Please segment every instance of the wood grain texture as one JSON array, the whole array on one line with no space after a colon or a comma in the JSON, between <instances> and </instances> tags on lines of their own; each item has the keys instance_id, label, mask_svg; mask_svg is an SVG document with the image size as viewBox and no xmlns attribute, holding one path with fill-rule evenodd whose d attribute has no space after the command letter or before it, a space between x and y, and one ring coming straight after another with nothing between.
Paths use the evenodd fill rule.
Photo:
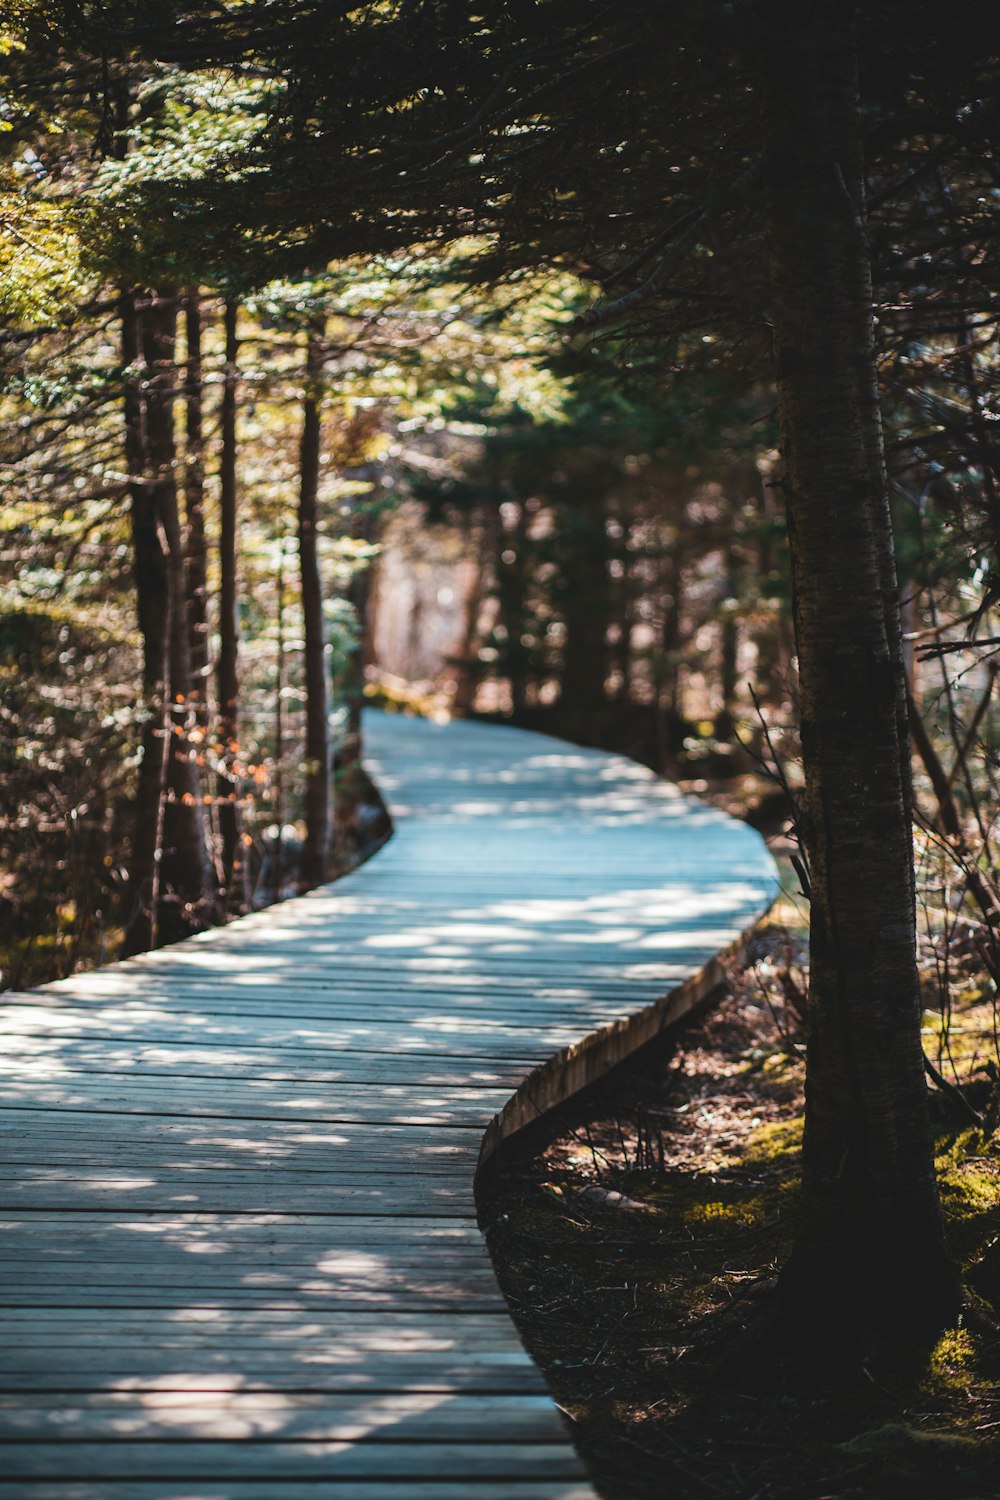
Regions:
<instances>
[{"instance_id":1,"label":"wood grain texture","mask_svg":"<svg viewBox=\"0 0 1000 1500\"><path fill-rule=\"evenodd\" d=\"M341 882L155 953L4 1000L0 1181L0 1500L296 1500L319 1492L362 1500L594 1500L564 1423L512 1327L475 1220L474 1174L502 1138L571 1095L681 1015L717 978L717 955L738 941L775 895L775 870L758 836L623 759L505 727L368 715L369 766L393 813L395 835L373 860Z\"/></svg>"}]
</instances>

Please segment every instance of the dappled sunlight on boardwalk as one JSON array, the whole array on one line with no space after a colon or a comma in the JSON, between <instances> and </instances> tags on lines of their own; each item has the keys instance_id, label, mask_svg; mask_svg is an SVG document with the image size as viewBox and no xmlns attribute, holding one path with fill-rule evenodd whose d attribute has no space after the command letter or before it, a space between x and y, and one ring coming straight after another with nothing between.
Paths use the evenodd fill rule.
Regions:
<instances>
[{"instance_id":1,"label":"dappled sunlight on boardwalk","mask_svg":"<svg viewBox=\"0 0 1000 1500\"><path fill-rule=\"evenodd\" d=\"M0 1500L292 1500L320 1493L360 1500L592 1500L564 1426L509 1321L476 1222L473 1181L486 1126L499 1113L512 1128L577 1087L582 1043L591 1072L653 1034L673 1012L659 1003L741 933L773 896L773 868L756 835L622 760L503 727L370 717L372 767L395 815L394 839L351 878L171 948L5 1000L0 1183L0 1434L4 1439Z\"/></svg>"}]
</instances>

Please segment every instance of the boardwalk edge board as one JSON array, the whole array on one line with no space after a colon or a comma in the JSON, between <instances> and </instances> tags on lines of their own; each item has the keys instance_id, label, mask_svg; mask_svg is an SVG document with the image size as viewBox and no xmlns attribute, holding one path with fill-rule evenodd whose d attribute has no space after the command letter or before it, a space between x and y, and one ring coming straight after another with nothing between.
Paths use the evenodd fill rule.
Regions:
<instances>
[{"instance_id":1,"label":"boardwalk edge board","mask_svg":"<svg viewBox=\"0 0 1000 1500\"><path fill-rule=\"evenodd\" d=\"M671 1029L693 1010L724 991L730 970L737 965L752 934L766 915L764 911L724 951L658 1001L564 1049L533 1071L489 1124L481 1142L476 1181L495 1163L503 1141L541 1120L546 1115L605 1076L647 1044Z\"/></svg>"}]
</instances>

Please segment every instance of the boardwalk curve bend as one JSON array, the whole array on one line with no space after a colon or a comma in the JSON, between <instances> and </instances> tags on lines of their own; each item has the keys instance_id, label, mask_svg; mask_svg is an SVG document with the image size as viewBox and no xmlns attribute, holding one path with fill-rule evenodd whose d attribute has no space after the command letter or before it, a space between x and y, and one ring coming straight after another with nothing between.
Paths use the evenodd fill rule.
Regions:
<instances>
[{"instance_id":1,"label":"boardwalk curve bend","mask_svg":"<svg viewBox=\"0 0 1000 1500\"><path fill-rule=\"evenodd\" d=\"M774 865L754 832L687 798L630 761L505 727L370 715L367 722L369 763L394 815L395 835L377 857L343 881L174 947L4 1000L0 1189L0 1500L402 1500L589 1500L594 1495L543 1383L511 1325L477 1226L472 1182L480 1152L646 1039L697 992L697 977L772 901Z\"/></svg>"}]
</instances>

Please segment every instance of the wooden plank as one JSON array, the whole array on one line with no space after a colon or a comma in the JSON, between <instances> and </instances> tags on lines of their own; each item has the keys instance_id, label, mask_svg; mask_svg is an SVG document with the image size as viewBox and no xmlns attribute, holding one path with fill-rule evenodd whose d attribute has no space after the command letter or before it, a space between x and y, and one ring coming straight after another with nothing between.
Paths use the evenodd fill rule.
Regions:
<instances>
[{"instance_id":1,"label":"wooden plank","mask_svg":"<svg viewBox=\"0 0 1000 1500\"><path fill-rule=\"evenodd\" d=\"M9 1396L0 1396L0 1426L6 1437L34 1443L99 1440L112 1434L115 1440L154 1439L230 1441L270 1439L274 1441L362 1442L419 1421L422 1441L474 1442L488 1432L493 1443L562 1443L565 1433L559 1417L548 1396L448 1394L430 1392L386 1395L302 1394L292 1404L278 1392L229 1392L156 1392L89 1395L72 1400L40 1393L29 1404Z\"/></svg>"},{"instance_id":2,"label":"wooden plank","mask_svg":"<svg viewBox=\"0 0 1000 1500\"><path fill-rule=\"evenodd\" d=\"M607 1001L552 998L546 1000L528 993L519 997L493 991L472 996L457 993L420 1002L388 1001L378 995L378 1015L381 1023L419 1024L427 1028L447 1028L450 1034L484 1026L495 1032L534 1027L541 1018L555 1024L590 1022L594 1026L626 1014L635 1007L635 996ZM274 1020L357 1022L371 1018L372 997L327 997L313 1001L300 990L294 999L255 995L232 997L213 988L200 995L189 992L145 997L134 1008L151 1004L168 1008L171 1016L239 1017L243 1022L262 1015ZM95 998L89 1003L73 1001L73 1008L86 1016L88 1010L102 1009L107 1002ZM61 1001L55 1010L65 1009Z\"/></svg>"},{"instance_id":3,"label":"wooden plank","mask_svg":"<svg viewBox=\"0 0 1000 1500\"><path fill-rule=\"evenodd\" d=\"M556 1414L501 1302L476 1223L472 1176L481 1149L578 1088L663 1025L709 981L715 950L733 942L773 895L774 871L755 834L679 795L631 762L506 728L372 717L368 740L396 822L393 841L351 878L176 946L9 999L2 1016L6 1080L0 1106L0 1500L304 1500L319 1484L350 1500L594 1500Z\"/></svg>"},{"instance_id":4,"label":"wooden plank","mask_svg":"<svg viewBox=\"0 0 1000 1500\"><path fill-rule=\"evenodd\" d=\"M502 1041L528 1031L534 1036L541 1027L574 1027L574 1037L578 1037L580 1025L589 1023L592 1030L626 1017L645 1001L633 994L613 998L607 1002L583 1000L547 1004L529 999L515 1004L482 989L473 1004L449 1010L449 999L436 997L433 1005L389 1008L379 1014L380 1026L388 1031L417 1031L429 1039L451 1042L452 1038L475 1037L482 1031ZM177 998L176 1016L181 1025L188 1023L226 1024L236 1017L241 1028L260 1019L276 1023L300 1024L307 1018L312 1025L357 1026L370 1019L371 1000L354 1006L324 1005L311 1009L304 1000L294 1012L290 1009L274 1010L256 1001L204 1008L189 999ZM31 1054L23 1042L16 1045L22 1058L30 1061ZM153 1037L142 1037L141 1041L154 1041ZM4 1034L14 1036L12 1028Z\"/></svg>"},{"instance_id":5,"label":"wooden plank","mask_svg":"<svg viewBox=\"0 0 1000 1500\"><path fill-rule=\"evenodd\" d=\"M10 1482L0 1479L0 1500L276 1500L270 1481L251 1479L217 1482L103 1480L98 1484L75 1480L30 1481L30 1491L19 1481ZM347 1500L594 1500L594 1492L588 1484L569 1481L519 1481L515 1492L508 1481L443 1478L428 1481L382 1481L325 1479L324 1496L331 1495ZM284 1480L279 1500L318 1500L315 1484Z\"/></svg>"},{"instance_id":6,"label":"wooden plank","mask_svg":"<svg viewBox=\"0 0 1000 1500\"><path fill-rule=\"evenodd\" d=\"M545 1383L526 1355L518 1357L504 1351L474 1351L460 1360L446 1355L401 1353L398 1359L371 1354L364 1360L325 1365L267 1365L258 1370L253 1359L214 1369L188 1370L182 1360L160 1370L150 1369L141 1360L130 1366L126 1361L106 1370L91 1370L82 1357L72 1361L53 1360L44 1371L20 1371L14 1376L0 1375L0 1392L13 1396L21 1404L29 1404L39 1394L71 1399L82 1395L113 1394L126 1390L159 1394L171 1390L190 1393L277 1392L293 1404L303 1395L363 1393L385 1395L425 1392L497 1395L547 1394Z\"/></svg>"},{"instance_id":7,"label":"wooden plank","mask_svg":"<svg viewBox=\"0 0 1000 1500\"><path fill-rule=\"evenodd\" d=\"M118 1217L93 1212L64 1210L36 1211L24 1216L6 1215L0 1218L0 1233L5 1235L38 1229L56 1243L61 1233L75 1233L82 1229L104 1234L111 1227L137 1235L168 1235L175 1244L189 1237L192 1243L203 1237L259 1234L267 1238L279 1237L283 1244L297 1237L336 1237L337 1243L390 1244L398 1235L417 1252L423 1252L432 1244L459 1241L482 1244L472 1205L465 1220L449 1220L433 1214L409 1216L405 1225L395 1228L391 1220L363 1213L339 1217L334 1229L326 1215L278 1213L269 1208L240 1216L180 1210L138 1210L130 1203L124 1203Z\"/></svg>"},{"instance_id":8,"label":"wooden plank","mask_svg":"<svg viewBox=\"0 0 1000 1500\"><path fill-rule=\"evenodd\" d=\"M5 1116L31 1105L45 1112L69 1111L108 1114L125 1113L158 1117L196 1116L233 1121L290 1119L325 1124L395 1124L474 1129L481 1137L483 1121L505 1101L506 1091L497 1086L416 1084L407 1086L337 1081L329 1084L262 1077L232 1079L148 1073L133 1078L125 1071L114 1073L60 1068L60 1079L40 1084L33 1078L10 1078L3 1089L7 1103L0 1106Z\"/></svg>"},{"instance_id":9,"label":"wooden plank","mask_svg":"<svg viewBox=\"0 0 1000 1500\"><path fill-rule=\"evenodd\" d=\"M157 1338L192 1333L211 1342L230 1332L271 1340L275 1349L292 1349L291 1334L304 1339L356 1341L368 1348L409 1348L409 1341L430 1342L429 1347L455 1350L459 1341L465 1349L481 1347L523 1349L504 1303L497 1297L490 1308L464 1318L453 1310L389 1308L304 1309L295 1306L293 1299L276 1299L273 1306L228 1307L220 1300L186 1298L178 1308L149 1309L125 1306L106 1316L103 1311L80 1306L63 1308L51 1326L71 1337L81 1331L88 1340L93 1329L113 1329L125 1336L130 1329L141 1335L158 1329ZM2 1308L2 1325L22 1339L29 1327L43 1327L54 1314L34 1305ZM21 1348L0 1349L3 1358L21 1357ZM226 1353L221 1341L217 1352Z\"/></svg>"},{"instance_id":10,"label":"wooden plank","mask_svg":"<svg viewBox=\"0 0 1000 1500\"><path fill-rule=\"evenodd\" d=\"M461 1267L454 1268L450 1277L390 1276L373 1286L363 1281L319 1275L306 1277L307 1285L299 1284L301 1278L264 1269L244 1273L240 1281L232 1271L228 1283L210 1276L176 1271L160 1273L131 1265L113 1265L107 1269L103 1282L98 1276L75 1276L76 1267L63 1268L74 1276L74 1290L50 1289L43 1278L11 1277L3 1295L19 1303L29 1299L49 1316L60 1309L85 1307L105 1314L122 1309L175 1310L178 1314L193 1304L222 1305L232 1312L287 1305L304 1313L379 1309L470 1318L496 1310L496 1290L486 1274L477 1277ZM227 1331L228 1343L246 1342ZM61 1330L53 1341L67 1342Z\"/></svg>"},{"instance_id":11,"label":"wooden plank","mask_svg":"<svg viewBox=\"0 0 1000 1500\"><path fill-rule=\"evenodd\" d=\"M283 1302L309 1312L383 1308L390 1311L428 1312L451 1316L494 1312L496 1305L495 1285L484 1271L478 1275L459 1265L436 1275L401 1272L372 1283L365 1279L321 1274L296 1275L263 1267L252 1271L228 1265L210 1273L174 1268L162 1271L131 1263L111 1263L102 1274L67 1265L61 1268L73 1277L73 1289L50 1289L51 1267L48 1277L13 1275L5 1278L4 1306L29 1299L50 1317L56 1309L85 1307L97 1309L175 1308L179 1313L193 1303L222 1303L230 1309L270 1307ZM65 1341L62 1329L57 1336Z\"/></svg>"},{"instance_id":12,"label":"wooden plank","mask_svg":"<svg viewBox=\"0 0 1000 1500\"><path fill-rule=\"evenodd\" d=\"M333 1270L372 1266L379 1255L401 1269L412 1263L427 1270L456 1261L490 1263L477 1229L452 1237L408 1232L412 1218L396 1227L390 1218L371 1219L372 1229L361 1233L346 1217L322 1219L323 1231L295 1234L296 1222L281 1216L269 1230L242 1234L238 1218L228 1217L226 1231L196 1228L178 1233L166 1215L163 1229L143 1234L130 1233L115 1216L99 1215L95 1227L62 1224L60 1241L54 1241L49 1223L28 1226L25 1230L4 1229L0 1255L3 1264L92 1257L106 1263L120 1260L135 1264L151 1258L168 1265L172 1261L217 1264L221 1258L243 1259L263 1265L271 1258L291 1266L309 1261ZM437 1225L466 1227L463 1220L437 1219Z\"/></svg>"},{"instance_id":13,"label":"wooden plank","mask_svg":"<svg viewBox=\"0 0 1000 1500\"><path fill-rule=\"evenodd\" d=\"M4 1040L42 1037L58 1040L86 1037L104 1040L132 1039L146 1044L195 1042L199 1046L249 1047L279 1050L304 1050L318 1058L329 1052L380 1053L396 1057L414 1051L431 1054L522 1059L545 1047L542 1056L579 1038L579 1029L538 1017L533 1025L509 1024L501 1028L487 1019L470 1023L417 1020L384 1022L370 1019L352 1022L320 1017L301 1024L289 1024L284 1018L265 1015L246 1016L239 1023L226 1016L159 1010L153 1018L121 1008L97 1011L95 1018L82 1011L23 1007L0 1031ZM474 1051L465 1050L469 1041L474 1039Z\"/></svg>"},{"instance_id":14,"label":"wooden plank","mask_svg":"<svg viewBox=\"0 0 1000 1500\"><path fill-rule=\"evenodd\" d=\"M412 1478L426 1480L446 1476L450 1479L578 1479L584 1476L583 1466L565 1439L556 1443L450 1442L399 1436L392 1441L382 1432L376 1440L337 1442L300 1442L171 1440L31 1443L3 1441L0 1457L7 1479L54 1480L63 1476L99 1480L129 1479L138 1473L148 1478L207 1479L251 1478L276 1484L305 1477L314 1481Z\"/></svg>"},{"instance_id":15,"label":"wooden plank","mask_svg":"<svg viewBox=\"0 0 1000 1500\"><path fill-rule=\"evenodd\" d=\"M345 1275L416 1267L429 1276L455 1264L489 1266L488 1256L482 1246L464 1240L415 1242L405 1235L403 1224L397 1234L371 1235L360 1241L339 1233L343 1219L326 1220L327 1236L295 1239L282 1233L262 1236L164 1235L139 1239L119 1233L113 1223L106 1232L83 1235L67 1230L60 1245L51 1246L51 1237L40 1228L30 1235L5 1235L0 1262L14 1275L16 1266L44 1266L50 1276L58 1264L89 1258L102 1264L155 1264L207 1268L245 1263L262 1267L274 1264L290 1268L308 1265L327 1274Z\"/></svg>"},{"instance_id":16,"label":"wooden plank","mask_svg":"<svg viewBox=\"0 0 1000 1500\"><path fill-rule=\"evenodd\" d=\"M215 1305L197 1306L189 1303L176 1312L151 1313L145 1310L121 1310L111 1319L83 1309L65 1309L57 1326L69 1332L80 1327L88 1333L92 1327L134 1328L139 1331L180 1332L189 1327L213 1337L226 1328L257 1330L285 1337L290 1329L321 1337L347 1335L357 1337L386 1334L395 1338L402 1333L425 1332L437 1339L447 1332L449 1314L415 1313L397 1310L354 1310L339 1313L301 1312L285 1309L241 1310L236 1316ZM501 1336L519 1349L516 1334L503 1304L496 1301L488 1313L476 1314L475 1327L491 1336ZM6 1328L23 1330L15 1336L24 1337L24 1330L43 1321L46 1315L34 1307L4 1308L0 1314L0 1322ZM469 1328L463 1330L463 1339L469 1336Z\"/></svg>"},{"instance_id":17,"label":"wooden plank","mask_svg":"<svg viewBox=\"0 0 1000 1500\"><path fill-rule=\"evenodd\" d=\"M369 1355L381 1355L383 1364L392 1356L441 1354L457 1361L456 1334L462 1333L461 1359L472 1359L480 1351L518 1353L513 1336L478 1330L472 1317L468 1331L453 1323L439 1333L422 1330L398 1333L396 1345L388 1343L388 1335L352 1335L350 1329L308 1341L296 1331L294 1348L283 1348L279 1342L256 1339L230 1341L227 1329L225 1348L207 1334L198 1338L181 1336L154 1340L137 1337L130 1341L122 1335L120 1345L105 1344L95 1340L74 1344L41 1345L11 1352L1 1363L5 1378L21 1372L51 1370L56 1361L71 1369L82 1361L89 1375L131 1367L149 1376L167 1370L238 1372L248 1362L260 1377L273 1368L297 1370L302 1381L306 1384L321 1367L340 1369L353 1364L365 1367Z\"/></svg>"},{"instance_id":18,"label":"wooden plank","mask_svg":"<svg viewBox=\"0 0 1000 1500\"><path fill-rule=\"evenodd\" d=\"M465 1387L473 1380L477 1389L518 1391L544 1389L544 1382L524 1349L509 1342L470 1341L467 1348L459 1337L463 1330L456 1326L450 1339L392 1346L375 1338L353 1341L349 1330L339 1351L332 1346L325 1357L312 1357L293 1345L247 1356L238 1349L230 1356L224 1348L205 1348L200 1359L191 1351L121 1350L117 1359L103 1356L92 1363L86 1354L56 1353L46 1362L26 1360L5 1367L0 1384L8 1395L34 1389L67 1390L224 1389L338 1390L375 1389L402 1393L411 1389Z\"/></svg>"},{"instance_id":19,"label":"wooden plank","mask_svg":"<svg viewBox=\"0 0 1000 1500\"><path fill-rule=\"evenodd\" d=\"M9 1038L3 1043L5 1061L16 1067L20 1056L32 1074L58 1073L63 1065L79 1068L92 1063L101 1071L113 1066L125 1072L187 1077L193 1074L215 1079L267 1078L296 1084L350 1082L356 1084L404 1082L449 1087L480 1087L490 1083L509 1090L516 1086L536 1059L505 1059L487 1058L459 1050L375 1052L353 1047L337 1060L312 1061L315 1055L309 1047L282 1049L246 1046L199 1046L194 1044L100 1039Z\"/></svg>"},{"instance_id":20,"label":"wooden plank","mask_svg":"<svg viewBox=\"0 0 1000 1500\"><path fill-rule=\"evenodd\" d=\"M256 1212L262 1191L266 1192L269 1205L276 1212L314 1211L334 1214L381 1210L388 1214L425 1214L431 1206L438 1213L460 1217L468 1215L468 1186L458 1182L403 1178L390 1183L338 1180L329 1185L289 1184L283 1171L274 1171L271 1183L249 1173L239 1182L228 1181L231 1173L200 1174L123 1172L90 1177L68 1170L37 1168L26 1179L13 1179L0 1173L0 1214L29 1207L52 1210L61 1206L97 1208L116 1213L125 1194L133 1207L196 1208L219 1212Z\"/></svg>"},{"instance_id":21,"label":"wooden plank","mask_svg":"<svg viewBox=\"0 0 1000 1500\"><path fill-rule=\"evenodd\" d=\"M369 1172L375 1164L391 1173L405 1160L409 1172L418 1161L424 1171L465 1169L471 1156L474 1163L479 1144L478 1132L445 1122L435 1131L424 1127L346 1122L335 1125L307 1123L297 1120L209 1122L185 1117L135 1118L124 1134L118 1116L44 1110L26 1110L0 1115L0 1157L8 1163L52 1161L56 1151L60 1161L93 1159L111 1164L119 1157L152 1164L181 1159L188 1164L230 1166L234 1159L264 1165L285 1161L299 1169Z\"/></svg>"}]
</instances>

